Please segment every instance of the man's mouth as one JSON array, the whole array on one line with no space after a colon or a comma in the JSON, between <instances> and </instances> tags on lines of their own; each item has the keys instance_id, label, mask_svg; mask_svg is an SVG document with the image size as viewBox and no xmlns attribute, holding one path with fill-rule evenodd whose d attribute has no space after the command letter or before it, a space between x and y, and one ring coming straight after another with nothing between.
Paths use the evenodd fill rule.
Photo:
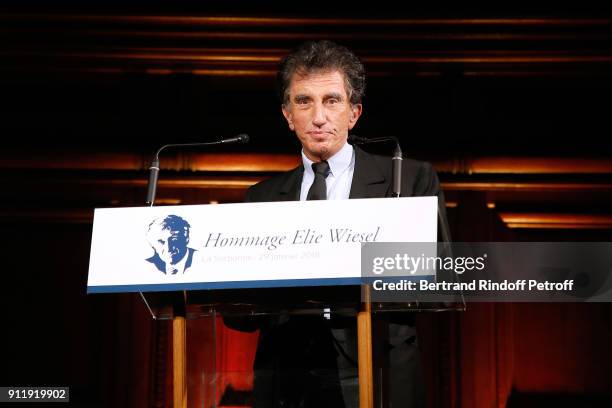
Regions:
<instances>
[{"instance_id":1,"label":"man's mouth","mask_svg":"<svg viewBox=\"0 0 612 408\"><path fill-rule=\"evenodd\" d=\"M329 132L321 131L312 131L307 133L316 140L320 140L321 141L325 139L329 136Z\"/></svg>"}]
</instances>

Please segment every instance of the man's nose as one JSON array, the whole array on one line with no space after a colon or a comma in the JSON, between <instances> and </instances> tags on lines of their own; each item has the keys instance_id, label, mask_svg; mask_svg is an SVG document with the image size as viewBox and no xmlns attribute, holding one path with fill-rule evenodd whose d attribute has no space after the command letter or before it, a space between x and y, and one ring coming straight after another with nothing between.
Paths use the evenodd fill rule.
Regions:
<instances>
[{"instance_id":1,"label":"man's nose","mask_svg":"<svg viewBox=\"0 0 612 408\"><path fill-rule=\"evenodd\" d=\"M321 104L315 104L313 114L313 124L316 126L323 126L326 122L326 112L324 106Z\"/></svg>"}]
</instances>

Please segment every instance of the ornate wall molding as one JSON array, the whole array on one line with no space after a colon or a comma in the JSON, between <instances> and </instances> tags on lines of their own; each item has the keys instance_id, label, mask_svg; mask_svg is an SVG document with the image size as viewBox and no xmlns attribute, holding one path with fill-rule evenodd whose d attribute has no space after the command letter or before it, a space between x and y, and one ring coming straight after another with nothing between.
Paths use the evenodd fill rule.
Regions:
<instances>
[{"instance_id":1,"label":"ornate wall molding","mask_svg":"<svg viewBox=\"0 0 612 408\"><path fill-rule=\"evenodd\" d=\"M612 229L612 215L577 214L565 213L522 213L500 212L499 215L508 228L515 229Z\"/></svg>"},{"instance_id":2,"label":"ornate wall molding","mask_svg":"<svg viewBox=\"0 0 612 408\"><path fill-rule=\"evenodd\" d=\"M430 160L438 172L456 175L536 175L540 174L561 175L612 175L612 158L575 158L490 156L474 157L457 157ZM15 151L5 153L0 162L0 168L11 169L104 170L147 170L150 164L150 155L128 152L84 152L66 153L58 152L51 155L44 152L29 152ZM174 153L168 152L161 161L161 168L165 170L203 172L221 172L272 173L290 170L300 164L300 156L293 154L235 153ZM473 184L480 189L498 188L546 188L546 185L496 182L495 183ZM582 188L583 183L569 183L565 182L553 188ZM464 188L457 181L454 188Z\"/></svg>"},{"instance_id":3,"label":"ornate wall molding","mask_svg":"<svg viewBox=\"0 0 612 408\"><path fill-rule=\"evenodd\" d=\"M152 74L186 73L211 76L249 76L264 77L274 75L279 58L296 44L305 40L326 38L344 43L354 48L363 59L372 76L423 75L440 75L450 71L472 76L519 76L609 74L612 61L612 18L401 18L395 19L266 17L224 16L220 15L182 16L161 15L9 14L0 14L0 37L8 39L0 49L3 70L54 71L112 73L138 72Z\"/></svg>"}]
</instances>

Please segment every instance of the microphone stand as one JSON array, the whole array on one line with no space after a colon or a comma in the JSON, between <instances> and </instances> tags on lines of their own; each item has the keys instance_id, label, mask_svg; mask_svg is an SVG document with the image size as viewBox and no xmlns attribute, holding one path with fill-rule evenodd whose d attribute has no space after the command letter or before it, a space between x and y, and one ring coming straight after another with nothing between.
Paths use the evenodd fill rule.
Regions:
<instances>
[{"instance_id":1,"label":"microphone stand","mask_svg":"<svg viewBox=\"0 0 612 408\"><path fill-rule=\"evenodd\" d=\"M174 293L172 304L173 310L172 333L173 331L173 354L174 358L173 369L173 401L175 407L187 407L187 386L186 363L186 311L187 295L185 291ZM168 144L159 148L155 154L151 162L146 201L146 204L152 207L154 203L159 171L159 155L165 148L206 146L233 143L246 143L249 139L248 135L244 134L238 136L213 142L174 144ZM141 291L140 294L155 319L156 318L144 295Z\"/></svg>"},{"instance_id":2,"label":"microphone stand","mask_svg":"<svg viewBox=\"0 0 612 408\"><path fill-rule=\"evenodd\" d=\"M371 288L369 284L362 285L364 310L358 313L358 337L360 345L359 350L359 361L372 361L373 357L372 344L372 330L374 330L388 340L390 327L382 325L380 321L376 322L372 322L372 311ZM349 134L348 141L353 144L363 144L390 141L395 141L395 147L394 154L392 158L392 197L399 198L401 195L401 177L403 157L401 147L399 141L396 137L364 138ZM368 385L361 385L361 378L368 378L365 382L372 384L374 376L371 365L359 363L360 392L360 398L367 401L366 406L374 406L374 400L372 392L367 391ZM382 376L383 372L378 375Z\"/></svg>"},{"instance_id":3,"label":"microphone stand","mask_svg":"<svg viewBox=\"0 0 612 408\"><path fill-rule=\"evenodd\" d=\"M154 203L156 192L159 170L159 155L161 151L168 148L182 147L197 147L223 144L238 143L247 143L250 137L246 134L239 134L238 136L213 142L190 143L178 144L167 144L159 148L154 155L149 168L150 171L148 185L147 194L145 203L152 207Z\"/></svg>"},{"instance_id":4,"label":"microphone stand","mask_svg":"<svg viewBox=\"0 0 612 408\"><path fill-rule=\"evenodd\" d=\"M348 142L352 144L363 144L376 143L390 141L395 141L395 147L394 154L392 158L392 197L401 197L401 179L403 155L401 147L398 138L393 136L374 138L366 138L354 135L348 135Z\"/></svg>"},{"instance_id":5,"label":"microphone stand","mask_svg":"<svg viewBox=\"0 0 612 408\"><path fill-rule=\"evenodd\" d=\"M394 153L392 160L392 193L393 197L401 197L401 180L402 170L403 156L400 144L396 139L396 145Z\"/></svg>"}]
</instances>

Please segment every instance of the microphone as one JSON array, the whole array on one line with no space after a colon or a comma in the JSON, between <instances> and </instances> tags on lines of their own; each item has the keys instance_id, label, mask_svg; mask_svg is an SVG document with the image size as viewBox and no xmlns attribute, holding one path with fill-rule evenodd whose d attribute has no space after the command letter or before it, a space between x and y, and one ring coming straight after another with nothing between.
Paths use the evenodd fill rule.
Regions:
<instances>
[{"instance_id":1,"label":"microphone","mask_svg":"<svg viewBox=\"0 0 612 408\"><path fill-rule=\"evenodd\" d=\"M362 137L353 134L349 134L347 139L348 143L352 145L363 144L365 144L373 141L375 139L370 139Z\"/></svg>"},{"instance_id":2,"label":"microphone","mask_svg":"<svg viewBox=\"0 0 612 408\"><path fill-rule=\"evenodd\" d=\"M364 144L388 141L393 141L396 143L396 147L393 158L393 195L399 198L401 190L401 175L402 153L398 138L393 136L373 138L366 138L355 135L348 135L348 142L354 145L357 144ZM446 220L442 215L442 208L440 205L440 201L438 201L438 222L440 226L441 236L442 242L444 242L446 246L446 250L450 251L450 243L451 241L450 234Z\"/></svg>"},{"instance_id":3,"label":"microphone","mask_svg":"<svg viewBox=\"0 0 612 408\"><path fill-rule=\"evenodd\" d=\"M219 142L220 144L237 143L245 143L249 142L250 138L247 134L240 134L236 136L231 138L225 139L220 140Z\"/></svg>"},{"instance_id":4,"label":"microphone","mask_svg":"<svg viewBox=\"0 0 612 408\"><path fill-rule=\"evenodd\" d=\"M238 143L247 143L250 137L246 134L239 134L238 136L211 142L190 143L176 144L168 144L164 145L158 149L153 157L149 170L150 171L146 201L146 204L152 207L155 199L159 168L159 154L164 150L168 148L183 147L188 147L207 146L223 144Z\"/></svg>"},{"instance_id":5,"label":"microphone","mask_svg":"<svg viewBox=\"0 0 612 408\"><path fill-rule=\"evenodd\" d=\"M354 135L348 135L348 143L355 145L358 144L365 144L382 142L391 141L395 142L395 150L392 159L392 188L394 197L400 197L401 193L401 186L402 164L403 156L400 144L398 138L394 136L390 136L374 138L366 138Z\"/></svg>"}]
</instances>

